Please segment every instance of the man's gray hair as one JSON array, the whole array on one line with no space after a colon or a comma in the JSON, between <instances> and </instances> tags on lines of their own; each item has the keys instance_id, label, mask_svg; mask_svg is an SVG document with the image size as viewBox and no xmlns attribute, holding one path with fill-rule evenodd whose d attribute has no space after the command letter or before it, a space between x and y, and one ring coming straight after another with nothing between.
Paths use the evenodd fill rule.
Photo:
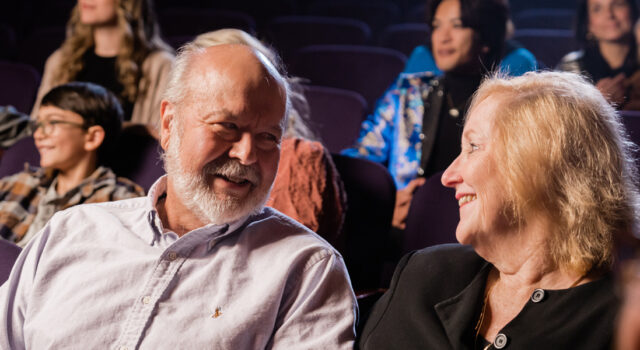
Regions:
<instances>
[{"instance_id":1,"label":"man's gray hair","mask_svg":"<svg viewBox=\"0 0 640 350\"><path fill-rule=\"evenodd\" d=\"M186 79L189 72L189 67L194 57L202 53L209 47L227 43L222 42L218 43L205 40L199 40L197 39L186 44L179 49L173 66L169 74L169 79L166 88L164 92L163 99L175 104L182 102L190 88L189 84L186 84ZM291 90L286 76L278 68L279 64L274 62L260 50L246 44L238 43L239 45L243 45L249 47L260 61L264 67L275 80L282 84L284 88L286 96L286 110L282 125L286 125L286 121L291 104L290 99Z\"/></svg>"}]
</instances>

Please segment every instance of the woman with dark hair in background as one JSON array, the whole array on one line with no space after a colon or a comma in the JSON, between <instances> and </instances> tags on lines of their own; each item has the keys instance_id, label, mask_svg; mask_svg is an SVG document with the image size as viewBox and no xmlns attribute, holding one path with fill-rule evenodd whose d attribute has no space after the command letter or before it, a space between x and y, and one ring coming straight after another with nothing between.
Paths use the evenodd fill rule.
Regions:
<instances>
[{"instance_id":1,"label":"woman with dark hair in background","mask_svg":"<svg viewBox=\"0 0 640 350\"><path fill-rule=\"evenodd\" d=\"M630 78L639 67L637 49L633 28L638 18L638 8L634 0L581 0L578 6L576 26L576 38L584 47L580 50L569 53L560 62L557 69L587 75L601 92L606 97L620 108L624 108L629 95L629 88L632 83Z\"/></svg>"},{"instance_id":2,"label":"woman with dark hair in background","mask_svg":"<svg viewBox=\"0 0 640 350\"><path fill-rule=\"evenodd\" d=\"M507 30L508 8L503 0L433 0L428 3L428 19L431 26L431 47L437 66L445 75L437 77L431 72L401 74L397 80L378 102L374 112L362 125L360 136L353 147L342 152L346 155L368 159L385 165L389 170L399 190L397 195L393 223L395 227L403 230L413 192L424 182L424 178L445 169L460 151L461 118L465 114L470 98L479 85L484 73L498 65L503 49Z\"/></svg>"},{"instance_id":3,"label":"woman with dark hair in background","mask_svg":"<svg viewBox=\"0 0 640 350\"><path fill-rule=\"evenodd\" d=\"M67 37L63 45L48 58L36 102L31 114L34 119L39 109L40 99L54 86L71 81L89 81L106 87L116 95L123 106L125 121L153 125L160 117L160 102L167 76L174 58L172 49L161 40L150 0L78 0L67 26Z\"/></svg>"}]
</instances>

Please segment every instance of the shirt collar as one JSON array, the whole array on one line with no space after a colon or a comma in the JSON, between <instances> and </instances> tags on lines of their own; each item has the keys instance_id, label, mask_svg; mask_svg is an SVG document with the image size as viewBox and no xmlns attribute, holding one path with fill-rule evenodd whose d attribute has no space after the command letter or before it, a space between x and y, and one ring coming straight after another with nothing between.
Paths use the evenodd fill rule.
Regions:
<instances>
[{"instance_id":1,"label":"shirt collar","mask_svg":"<svg viewBox=\"0 0 640 350\"><path fill-rule=\"evenodd\" d=\"M174 239L178 239L174 232L165 232L163 225L157 211L157 203L160 198L166 195L167 185L167 175L163 175L153 184L148 193L147 197L152 209L148 218L150 224L154 229L154 236L150 238L149 244L153 244L157 240L161 239L162 235L174 235ZM184 235L203 235L204 239L208 241L208 250L212 249L217 239L235 232L242 227L248 220L251 215L251 213L241 218L232 222L221 224L208 224L189 232Z\"/></svg>"}]
</instances>

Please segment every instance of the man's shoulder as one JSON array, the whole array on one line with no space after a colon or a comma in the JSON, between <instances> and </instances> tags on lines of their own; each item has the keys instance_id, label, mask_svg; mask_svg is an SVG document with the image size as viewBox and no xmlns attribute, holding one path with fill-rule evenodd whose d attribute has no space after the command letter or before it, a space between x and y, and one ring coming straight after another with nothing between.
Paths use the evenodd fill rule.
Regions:
<instances>
[{"instance_id":1,"label":"man's shoulder","mask_svg":"<svg viewBox=\"0 0 640 350\"><path fill-rule=\"evenodd\" d=\"M106 216L127 217L125 216L138 217L140 212L147 211L148 209L148 197L136 197L132 198L105 202L81 204L66 209L55 214L52 220L56 220L57 222L64 221L74 220L80 217L97 220L101 219Z\"/></svg>"},{"instance_id":2,"label":"man's shoulder","mask_svg":"<svg viewBox=\"0 0 640 350\"><path fill-rule=\"evenodd\" d=\"M316 251L321 250L329 254L340 255L330 244L319 235L293 219L274 208L268 207L264 207L260 213L252 217L245 230L260 232L278 245L280 249L292 249L297 250L302 248Z\"/></svg>"}]
</instances>

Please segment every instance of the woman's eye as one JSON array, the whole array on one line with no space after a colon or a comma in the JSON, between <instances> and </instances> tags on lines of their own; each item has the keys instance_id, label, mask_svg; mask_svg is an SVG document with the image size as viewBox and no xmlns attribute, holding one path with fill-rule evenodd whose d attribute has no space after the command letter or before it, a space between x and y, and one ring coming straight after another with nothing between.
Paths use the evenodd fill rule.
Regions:
<instances>
[{"instance_id":1,"label":"woman's eye","mask_svg":"<svg viewBox=\"0 0 640 350\"><path fill-rule=\"evenodd\" d=\"M470 143L469 146L469 153L472 153L480 148L479 147L478 145L474 143Z\"/></svg>"}]
</instances>

